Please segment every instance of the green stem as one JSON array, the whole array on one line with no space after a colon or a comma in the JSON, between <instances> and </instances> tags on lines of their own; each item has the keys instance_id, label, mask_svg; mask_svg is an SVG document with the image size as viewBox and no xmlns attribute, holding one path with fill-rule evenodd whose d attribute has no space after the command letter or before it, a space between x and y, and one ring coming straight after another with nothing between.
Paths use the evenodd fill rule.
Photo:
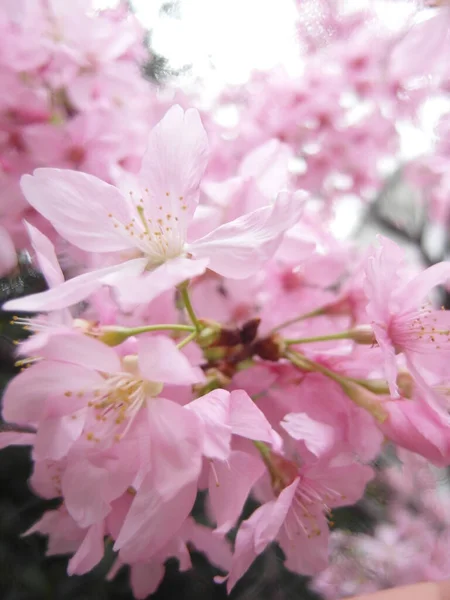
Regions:
<instances>
[{"instance_id":1,"label":"green stem","mask_svg":"<svg viewBox=\"0 0 450 600\"><path fill-rule=\"evenodd\" d=\"M285 356L293 365L302 370L311 371L316 371L321 373L340 384L345 381L345 377L342 377L320 364L310 360L303 356L291 351L286 351Z\"/></svg>"},{"instance_id":2,"label":"green stem","mask_svg":"<svg viewBox=\"0 0 450 600\"><path fill-rule=\"evenodd\" d=\"M272 329L271 333L274 333L284 328L301 321L318 316L322 315L324 312L324 308L323 307L314 310L294 318L288 320L282 323L276 327Z\"/></svg>"},{"instance_id":3,"label":"green stem","mask_svg":"<svg viewBox=\"0 0 450 600\"><path fill-rule=\"evenodd\" d=\"M351 379L340 375L317 363L308 359L302 355L290 351L286 351L285 356L293 365L302 370L313 371L319 372L328 377L340 385L345 394L357 405L369 412L375 419L381 423L387 418L387 413L382 405L371 392L370 388L367 384L363 387Z\"/></svg>"},{"instance_id":4,"label":"green stem","mask_svg":"<svg viewBox=\"0 0 450 600\"><path fill-rule=\"evenodd\" d=\"M327 341L335 340L348 339L353 339L351 331L345 331L339 333L326 335L306 338L290 339L285 339L285 344L290 345L308 343Z\"/></svg>"},{"instance_id":5,"label":"green stem","mask_svg":"<svg viewBox=\"0 0 450 600\"><path fill-rule=\"evenodd\" d=\"M187 287L188 283L183 283L179 288L184 305L189 316L194 326L197 333L201 332L201 326L197 318L190 299L189 293Z\"/></svg>"},{"instance_id":6,"label":"green stem","mask_svg":"<svg viewBox=\"0 0 450 600\"><path fill-rule=\"evenodd\" d=\"M157 331L168 330L184 332L192 332L195 328L189 325L175 324L161 324L159 325L144 326L133 328L129 328L128 331L130 336L153 331Z\"/></svg>"},{"instance_id":7,"label":"green stem","mask_svg":"<svg viewBox=\"0 0 450 600\"><path fill-rule=\"evenodd\" d=\"M100 327L98 332L94 331L93 334L87 333L97 338L107 345L111 346L115 346L120 344L130 337L136 335L149 332L167 330L177 332L191 332L195 328L189 325L169 324L163 324L159 325L152 325L129 328L118 326L106 326Z\"/></svg>"},{"instance_id":8,"label":"green stem","mask_svg":"<svg viewBox=\"0 0 450 600\"><path fill-rule=\"evenodd\" d=\"M182 349L184 347L196 338L198 334L197 335L197 331L193 331L190 335L186 336L177 346L178 349Z\"/></svg>"}]
</instances>

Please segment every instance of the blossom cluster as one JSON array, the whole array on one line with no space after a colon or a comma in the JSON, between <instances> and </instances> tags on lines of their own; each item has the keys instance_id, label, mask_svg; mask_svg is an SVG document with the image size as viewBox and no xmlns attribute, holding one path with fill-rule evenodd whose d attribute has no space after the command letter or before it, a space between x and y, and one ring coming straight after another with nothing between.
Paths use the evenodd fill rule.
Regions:
<instances>
[{"instance_id":1,"label":"blossom cluster","mask_svg":"<svg viewBox=\"0 0 450 600\"><path fill-rule=\"evenodd\" d=\"M351 194L365 201L372 201L383 185L387 173L398 165L401 138L397 122L414 122L419 108L432 92L426 77L418 78L429 72L423 61L415 71L411 67L410 46L417 43L415 32L409 29L410 20L405 18L406 28L388 28L375 3L361 3L361 8L344 16L339 2L327 0L299 2L298 26L299 64L297 68L302 73L294 76L282 67L266 72L255 72L246 85L227 88L219 95L216 107L219 113L228 107L234 109L236 122L223 128L229 144L220 139L213 147L214 174L223 177L226 170L233 175L238 162L251 150L274 137L287 145L296 159L291 171L295 186L306 190L330 204ZM439 56L445 57L445 48L440 48ZM421 50L415 46L415 57Z\"/></svg>"},{"instance_id":2,"label":"blossom cluster","mask_svg":"<svg viewBox=\"0 0 450 600\"><path fill-rule=\"evenodd\" d=\"M142 77L140 66L146 58L143 42L145 32L135 17L121 4L114 10L94 12L91 0L43 0L16 2L1 0L0 7L0 84L2 91L0 101L0 240L2 248L0 259L0 276L9 273L16 263L16 249L25 249L28 239L21 220L25 217L44 228L45 223L34 213L21 192L19 182L23 174L32 172L35 168L48 166L75 169L91 173L107 181L113 181L120 170L135 171L145 148L146 136L142 123L152 123L150 86ZM49 228L47 233L55 238L54 233Z\"/></svg>"},{"instance_id":3,"label":"blossom cluster","mask_svg":"<svg viewBox=\"0 0 450 600\"><path fill-rule=\"evenodd\" d=\"M159 586L168 557L177 557L181 571L190 567L190 548L201 550L222 573L230 591L256 558L273 541L283 549L287 569L304 574L316 574L328 563L329 524L334 508L358 502L374 473L371 466L386 438L440 466L450 464L447 361L450 348L450 313L436 307L436 287L450 280L450 263L443 262L424 270L408 263L401 248L385 237L356 259L355 245L336 241L306 192L285 189L286 169L282 144L274 139L244 156L239 175L227 181L222 195L208 174L209 140L197 111L174 105L150 132L139 172L123 176L116 186L77 170L42 168L22 177L21 188L30 206L70 245L80 250L79 275L65 280L52 242L34 224L25 223L35 257L49 290L9 301L2 307L32 334L17 347L22 371L6 386L2 416L11 426L0 435L0 445L31 444L34 467L30 485L41 497L62 499L61 507L47 512L30 531L49 535L48 554L72 553L68 573L81 574L93 568L104 556L105 544L111 544L117 556L110 577L123 565L129 565L134 596L144 598ZM206 490L207 525L196 523L191 514L198 492ZM261 504L245 521L238 521L250 493ZM16 313L40 313L30 319ZM233 549L228 534L234 530Z\"/></svg>"},{"instance_id":4,"label":"blossom cluster","mask_svg":"<svg viewBox=\"0 0 450 600\"><path fill-rule=\"evenodd\" d=\"M446 474L432 469L421 457L400 450L401 464L384 469L380 475L380 483L387 487L388 499L386 521L377 524L372 535L364 533L354 534L337 530L330 535L331 558L329 567L313 579L312 587L327 600L374 592L381 589L427 581L438 581L448 579L450 572L448 549L450 538L450 524L448 507L449 495Z\"/></svg>"}]
</instances>

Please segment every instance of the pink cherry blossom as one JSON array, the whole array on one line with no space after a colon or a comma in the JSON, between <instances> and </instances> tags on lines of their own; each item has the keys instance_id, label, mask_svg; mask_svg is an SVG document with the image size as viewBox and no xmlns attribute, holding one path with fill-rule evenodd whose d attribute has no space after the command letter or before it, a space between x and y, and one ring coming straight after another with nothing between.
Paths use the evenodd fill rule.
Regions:
<instances>
[{"instance_id":1,"label":"pink cherry blossom","mask_svg":"<svg viewBox=\"0 0 450 600\"><path fill-rule=\"evenodd\" d=\"M198 202L198 190L207 159L207 140L197 112L189 109L185 114L179 106L171 109L151 133L139 176L139 192L131 191L127 197L117 189L91 176L71 171L39 170L22 180L23 189L31 205L45 216L62 236L84 250L105 253L118 252L117 270L123 275L139 268L146 273L138 278L128 278L119 291L122 302L131 302L138 296L141 302L149 301L158 295L185 280L204 272L206 266L223 275L240 279L247 277L263 265L275 253L285 231L296 223L302 209L301 199L285 194L279 195L273 206L264 207L223 225L195 242L186 243L187 229ZM107 267L79 277L25 301L17 300L4 305L7 310L52 310L66 306L82 299L101 286L103 273L107 275L106 284L114 274L114 267ZM178 141L177 152L172 152L175 136ZM85 204L87 196L91 198L88 211ZM95 232L91 225L95 221Z\"/></svg>"},{"instance_id":2,"label":"pink cherry blossom","mask_svg":"<svg viewBox=\"0 0 450 600\"><path fill-rule=\"evenodd\" d=\"M312 574L324 568L327 563L328 526L325 514L332 508L354 502L362 495L365 485L372 476L372 470L368 467L352 463L347 459L336 456L331 460L319 461L299 468L293 463L289 464L286 459L274 460L274 473L283 477L283 487L276 498L257 509L250 518L242 523L237 534L232 565L226 587L231 590L259 553L272 541L277 540L286 555L286 567L297 572Z\"/></svg>"},{"instance_id":3,"label":"pink cherry blossom","mask_svg":"<svg viewBox=\"0 0 450 600\"><path fill-rule=\"evenodd\" d=\"M444 284L450 277L450 264L443 262L432 266L414 277L405 278L401 273L401 269L405 267L403 253L395 243L385 238L379 237L379 245L367 259L366 268L366 292L368 300L367 313L385 360L385 370L391 393L398 396L396 356L397 352L404 352L410 367L416 368L420 365L422 356L437 351L444 361L450 347L448 343L450 320L447 311L434 310L431 305L423 304L431 290L440 284Z\"/></svg>"}]
</instances>

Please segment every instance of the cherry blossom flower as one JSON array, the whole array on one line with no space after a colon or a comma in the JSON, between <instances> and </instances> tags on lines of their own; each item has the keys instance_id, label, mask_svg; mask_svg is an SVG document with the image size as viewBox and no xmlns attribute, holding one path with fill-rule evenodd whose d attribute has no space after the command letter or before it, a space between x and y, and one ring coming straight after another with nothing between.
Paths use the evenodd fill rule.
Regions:
<instances>
[{"instance_id":1,"label":"cherry blossom flower","mask_svg":"<svg viewBox=\"0 0 450 600\"><path fill-rule=\"evenodd\" d=\"M245 572L259 553L272 541L278 541L286 556L286 568L306 575L316 573L327 565L328 525L326 515L334 507L354 503L362 494L366 484L372 476L372 470L368 467L356 464L344 457L334 456L297 467L294 463L280 457L273 460L273 482L278 488L278 494L275 499L261 506L240 526L236 539L232 565L226 587L230 591Z\"/></svg>"},{"instance_id":2,"label":"cherry blossom flower","mask_svg":"<svg viewBox=\"0 0 450 600\"><path fill-rule=\"evenodd\" d=\"M404 272L405 265L403 252L395 243L385 238L379 237L379 245L367 259L365 272L366 276L365 290L368 299L367 312L378 343L383 353L385 364L385 370L391 393L395 396L399 395L396 379L397 375L396 353L404 352L410 368L416 370L427 355L438 353L442 360L446 360L450 347L449 342L450 318L447 311L433 310L432 305L422 303L433 288L446 282L450 277L450 264L445 262L438 263L413 277L406 278Z\"/></svg>"},{"instance_id":3,"label":"cherry blossom flower","mask_svg":"<svg viewBox=\"0 0 450 600\"><path fill-rule=\"evenodd\" d=\"M187 243L187 230L198 202L198 190L207 159L207 140L197 112L189 109L185 114L179 106L174 106L151 133L139 176L139 194L131 190L128 197L116 188L93 177L78 172L41 169L23 179L23 189L31 205L50 221L57 231L70 242L87 251L101 253L117 253L116 266L122 278L139 268L144 273L138 278L127 277L119 292L122 301L147 302L174 286L205 271L206 266L224 276L246 278L261 267L275 252L285 231L296 223L303 208L299 199L288 194L280 194L272 206L263 207L221 226L197 241ZM114 275L114 266L105 268L77 277L53 289L26 299L11 301L4 306L8 310L50 310L59 309L81 300L101 285L103 275ZM89 287L85 285L85 277L89 277ZM106 281L114 286L118 282Z\"/></svg>"}]
</instances>

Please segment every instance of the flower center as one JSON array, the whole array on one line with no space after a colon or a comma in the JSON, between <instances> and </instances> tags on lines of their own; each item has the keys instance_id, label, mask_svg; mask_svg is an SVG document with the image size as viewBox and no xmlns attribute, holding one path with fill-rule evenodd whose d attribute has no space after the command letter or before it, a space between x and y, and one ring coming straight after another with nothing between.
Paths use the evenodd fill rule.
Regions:
<instances>
[{"instance_id":1,"label":"flower center","mask_svg":"<svg viewBox=\"0 0 450 600\"><path fill-rule=\"evenodd\" d=\"M172 203L170 199L170 193L166 192L168 202L154 203L149 198L136 200L132 191L129 191L132 219L125 221L118 219L110 212L108 216L113 220L114 227L120 232L133 240L133 245L139 250L140 254L148 259L147 268L150 270L162 264L168 260L182 255L186 237L186 224L185 219L178 215L179 210L172 210ZM181 195L177 201L182 203L181 209L188 210ZM149 190L145 188L143 196L150 196Z\"/></svg>"},{"instance_id":2,"label":"flower center","mask_svg":"<svg viewBox=\"0 0 450 600\"><path fill-rule=\"evenodd\" d=\"M124 372L108 377L100 388L94 389L94 399L88 405L94 409L96 421L103 424L107 430L115 429L126 422L125 428L119 433L114 435L117 441L125 435L139 411L145 404L148 398L155 397L163 390L163 383L149 381L143 378L140 373L136 356L129 355L122 358L122 365ZM95 439L94 434L87 433L88 439Z\"/></svg>"}]
</instances>

